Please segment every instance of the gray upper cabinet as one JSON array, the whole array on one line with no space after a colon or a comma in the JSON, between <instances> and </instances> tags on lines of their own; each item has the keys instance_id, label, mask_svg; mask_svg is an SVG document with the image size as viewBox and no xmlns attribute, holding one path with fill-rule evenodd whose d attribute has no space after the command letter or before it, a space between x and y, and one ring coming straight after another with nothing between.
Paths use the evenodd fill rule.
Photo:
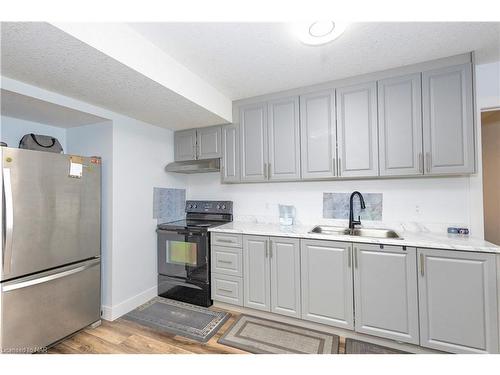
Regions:
<instances>
[{"instance_id":1,"label":"gray upper cabinet","mask_svg":"<svg viewBox=\"0 0 500 375\"><path fill-rule=\"evenodd\" d=\"M212 127L200 128L196 130L197 134L197 159L202 159L221 158L221 126Z\"/></svg>"},{"instance_id":2,"label":"gray upper cabinet","mask_svg":"<svg viewBox=\"0 0 500 375\"><path fill-rule=\"evenodd\" d=\"M416 249L397 246L386 246L362 244L353 244L354 264L355 325L356 332L364 333L419 345L419 333L417 279Z\"/></svg>"},{"instance_id":3,"label":"gray upper cabinet","mask_svg":"<svg viewBox=\"0 0 500 375\"><path fill-rule=\"evenodd\" d=\"M308 240L301 240L301 279L302 301L302 319L348 329L354 329L353 301L352 244L332 241Z\"/></svg>"},{"instance_id":4,"label":"gray upper cabinet","mask_svg":"<svg viewBox=\"0 0 500 375\"><path fill-rule=\"evenodd\" d=\"M178 131L174 133L174 157L175 161L196 160L196 130L194 129L184 131Z\"/></svg>"},{"instance_id":5,"label":"gray upper cabinet","mask_svg":"<svg viewBox=\"0 0 500 375\"><path fill-rule=\"evenodd\" d=\"M297 318L301 318L301 303L300 298L301 294L300 285L300 241L297 239L289 238L271 237L270 257L271 263L271 310L272 312Z\"/></svg>"},{"instance_id":6,"label":"gray upper cabinet","mask_svg":"<svg viewBox=\"0 0 500 375\"><path fill-rule=\"evenodd\" d=\"M371 82L347 87L337 88L336 92L337 114L337 142L340 173L337 174L341 177L363 177L376 176L379 174L378 165L378 143L377 120L377 97L376 82Z\"/></svg>"},{"instance_id":7,"label":"gray upper cabinet","mask_svg":"<svg viewBox=\"0 0 500 375\"><path fill-rule=\"evenodd\" d=\"M378 111L380 176L406 176L423 174L421 95L421 76L419 73L410 75L382 80L378 82Z\"/></svg>"},{"instance_id":8,"label":"gray upper cabinet","mask_svg":"<svg viewBox=\"0 0 500 375\"><path fill-rule=\"evenodd\" d=\"M267 180L268 167L267 166L268 155L267 138L267 103L259 103L246 106L240 107L240 144L241 166L241 181L245 182L258 181L263 181Z\"/></svg>"},{"instance_id":9,"label":"gray upper cabinet","mask_svg":"<svg viewBox=\"0 0 500 375\"><path fill-rule=\"evenodd\" d=\"M429 249L418 249L419 265L418 281L420 320L420 344L426 347L456 353L498 353L499 345L499 336L497 306L498 302L497 297L495 258L495 254L491 254Z\"/></svg>"},{"instance_id":10,"label":"gray upper cabinet","mask_svg":"<svg viewBox=\"0 0 500 375\"><path fill-rule=\"evenodd\" d=\"M300 96L300 117L301 139L301 167L303 179L329 178L337 176L336 134L335 123L335 90L328 90Z\"/></svg>"},{"instance_id":11,"label":"gray upper cabinet","mask_svg":"<svg viewBox=\"0 0 500 375\"><path fill-rule=\"evenodd\" d=\"M425 72L422 77L423 119L423 127L425 166L425 174L439 174L474 173L474 131L472 87L472 67L469 63Z\"/></svg>"},{"instance_id":12,"label":"gray upper cabinet","mask_svg":"<svg viewBox=\"0 0 500 375\"><path fill-rule=\"evenodd\" d=\"M243 238L243 258L244 270L243 274L244 278L244 306L260 310L271 311L270 267L269 256L269 241L267 237L257 236L249 236L245 235Z\"/></svg>"},{"instance_id":13,"label":"gray upper cabinet","mask_svg":"<svg viewBox=\"0 0 500 375\"><path fill-rule=\"evenodd\" d=\"M238 182L240 179L240 164L239 141L239 129L237 124L230 124L222 127L222 146L221 171L222 181L227 183L234 182Z\"/></svg>"},{"instance_id":14,"label":"gray upper cabinet","mask_svg":"<svg viewBox=\"0 0 500 375\"><path fill-rule=\"evenodd\" d=\"M268 102L268 138L269 150L268 170L267 172L269 180L279 181L300 179L300 138L299 115L299 101L298 97L289 97Z\"/></svg>"}]
</instances>

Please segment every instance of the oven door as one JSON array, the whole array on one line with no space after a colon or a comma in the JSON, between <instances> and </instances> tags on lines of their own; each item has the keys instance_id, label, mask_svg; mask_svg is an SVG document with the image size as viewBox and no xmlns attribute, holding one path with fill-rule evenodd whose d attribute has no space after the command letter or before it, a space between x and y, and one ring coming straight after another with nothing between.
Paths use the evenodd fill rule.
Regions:
<instances>
[{"instance_id":1,"label":"oven door","mask_svg":"<svg viewBox=\"0 0 500 375\"><path fill-rule=\"evenodd\" d=\"M182 279L207 283L209 282L208 236L206 231L184 230L170 231L158 229L158 271L160 275Z\"/></svg>"}]
</instances>

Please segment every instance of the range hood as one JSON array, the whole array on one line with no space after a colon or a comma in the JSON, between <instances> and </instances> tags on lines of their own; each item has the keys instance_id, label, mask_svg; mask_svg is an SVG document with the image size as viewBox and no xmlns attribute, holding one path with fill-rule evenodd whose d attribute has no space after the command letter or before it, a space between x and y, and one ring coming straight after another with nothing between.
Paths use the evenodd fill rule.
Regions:
<instances>
[{"instance_id":1,"label":"range hood","mask_svg":"<svg viewBox=\"0 0 500 375\"><path fill-rule=\"evenodd\" d=\"M199 173L218 172L220 171L220 158L215 158L213 159L209 159L186 161L182 161L169 163L165 168L165 171L170 172L180 173L187 174Z\"/></svg>"}]
</instances>

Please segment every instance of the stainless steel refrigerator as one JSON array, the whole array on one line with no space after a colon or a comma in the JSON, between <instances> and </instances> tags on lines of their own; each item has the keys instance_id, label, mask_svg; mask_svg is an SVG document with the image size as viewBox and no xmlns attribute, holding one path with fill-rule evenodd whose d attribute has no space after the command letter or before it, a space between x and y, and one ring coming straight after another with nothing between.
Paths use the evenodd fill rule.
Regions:
<instances>
[{"instance_id":1,"label":"stainless steel refrigerator","mask_svg":"<svg viewBox=\"0 0 500 375\"><path fill-rule=\"evenodd\" d=\"M39 350L91 324L100 320L100 248L101 166L100 158L91 158L12 148L1 147L2 167L3 206L1 294L0 348L5 353L30 352Z\"/></svg>"}]
</instances>

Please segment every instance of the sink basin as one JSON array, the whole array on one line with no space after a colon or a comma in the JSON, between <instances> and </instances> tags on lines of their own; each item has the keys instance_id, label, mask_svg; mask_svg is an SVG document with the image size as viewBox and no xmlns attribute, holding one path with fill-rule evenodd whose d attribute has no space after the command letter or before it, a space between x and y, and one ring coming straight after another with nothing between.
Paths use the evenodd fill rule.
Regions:
<instances>
[{"instance_id":1,"label":"sink basin","mask_svg":"<svg viewBox=\"0 0 500 375\"><path fill-rule=\"evenodd\" d=\"M318 225L320 226L316 226L309 232L312 233L324 234L341 235L347 235L351 234L349 228L333 226L325 225Z\"/></svg>"},{"instance_id":2,"label":"sink basin","mask_svg":"<svg viewBox=\"0 0 500 375\"><path fill-rule=\"evenodd\" d=\"M357 228L352 231L351 235L365 237L383 238L396 239L402 239L395 231L387 229L379 229L361 228Z\"/></svg>"},{"instance_id":3,"label":"sink basin","mask_svg":"<svg viewBox=\"0 0 500 375\"><path fill-rule=\"evenodd\" d=\"M336 235L349 235L363 237L381 238L396 239L402 239L395 231L388 229L357 228L351 231L349 228L333 226L325 225L320 225L314 227L309 233L325 234Z\"/></svg>"}]
</instances>

